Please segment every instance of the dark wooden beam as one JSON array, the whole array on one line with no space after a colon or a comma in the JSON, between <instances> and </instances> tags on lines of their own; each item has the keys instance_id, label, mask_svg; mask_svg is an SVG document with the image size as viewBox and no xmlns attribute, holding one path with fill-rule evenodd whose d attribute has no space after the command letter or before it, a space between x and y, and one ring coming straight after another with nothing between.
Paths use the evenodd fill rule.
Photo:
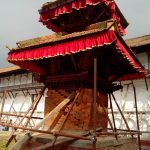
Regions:
<instances>
[{"instance_id":1,"label":"dark wooden beam","mask_svg":"<svg viewBox=\"0 0 150 150\"><path fill-rule=\"evenodd\" d=\"M48 76L45 77L45 81L46 83L51 82L62 82L69 81L82 80L86 80L88 76L88 72L81 72L83 73L72 74L66 75L62 75Z\"/></svg>"},{"instance_id":2,"label":"dark wooden beam","mask_svg":"<svg viewBox=\"0 0 150 150\"><path fill-rule=\"evenodd\" d=\"M78 68L73 55L69 55L71 56L71 59L72 61L76 72L78 72Z\"/></svg>"}]
</instances>

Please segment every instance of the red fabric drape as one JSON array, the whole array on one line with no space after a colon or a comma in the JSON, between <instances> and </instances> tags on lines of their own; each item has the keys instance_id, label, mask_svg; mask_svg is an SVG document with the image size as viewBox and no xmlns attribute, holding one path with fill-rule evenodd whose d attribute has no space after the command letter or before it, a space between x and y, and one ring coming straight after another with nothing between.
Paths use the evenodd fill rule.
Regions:
<instances>
[{"instance_id":1,"label":"red fabric drape","mask_svg":"<svg viewBox=\"0 0 150 150\"><path fill-rule=\"evenodd\" d=\"M27 69L40 74L45 72L41 69L43 68L37 65L39 64L36 61L36 60L53 57L70 54L88 50L93 48L111 44L114 42L115 47L118 52L122 54L124 59L127 59L129 63L133 68L133 69L137 70L137 74L126 75L121 78L118 79L120 80L124 80L131 79L139 77L143 78L145 75L143 68L140 65L131 55L130 53L124 46L116 36L115 32L111 30L107 31L106 31L95 33L91 35L87 35L83 37L77 38L79 39L74 39L56 44L54 44L50 46L44 46L42 47L29 49L19 50L9 52L8 57L8 61L16 65L18 65L22 68Z\"/></svg>"},{"instance_id":2,"label":"red fabric drape","mask_svg":"<svg viewBox=\"0 0 150 150\"><path fill-rule=\"evenodd\" d=\"M109 3L106 1L110 1L108 0L75 0L71 2L57 7L53 9L51 9L47 11L42 12L40 17L40 21L46 20L49 19L53 19L57 17L62 14L69 13L73 12L72 11L72 9L74 9L78 10L82 8L85 8L87 4L88 5L95 5L99 3L105 2Z\"/></svg>"},{"instance_id":3,"label":"red fabric drape","mask_svg":"<svg viewBox=\"0 0 150 150\"><path fill-rule=\"evenodd\" d=\"M59 15L67 13L71 13L73 9L80 10L78 9L84 8L88 5L95 5L99 3L101 3L106 1L108 0L75 0L75 1L68 3L64 5L62 5L53 9L51 9L47 11L45 11L40 14L40 18L39 21L43 23L44 26L45 24L47 28L53 30L55 32L61 32L61 31L56 25L51 22L51 19L57 18Z\"/></svg>"},{"instance_id":4,"label":"red fabric drape","mask_svg":"<svg viewBox=\"0 0 150 150\"><path fill-rule=\"evenodd\" d=\"M123 55L123 57L127 59L130 65L136 70L137 70L137 73L132 73L132 74L130 73L129 75L129 73L121 77L117 77L119 78L116 80L120 81L127 80L132 80L140 78L142 78L146 77L146 73L142 67L140 65L131 55L118 39L115 41L116 45L116 50Z\"/></svg>"},{"instance_id":5,"label":"red fabric drape","mask_svg":"<svg viewBox=\"0 0 150 150\"><path fill-rule=\"evenodd\" d=\"M42 22L44 26L45 24L47 27L47 28L51 29L55 32L61 32L61 31L56 25L52 23L51 19L57 18L59 15L67 13L71 13L73 9L80 10L78 9L84 8L88 5L95 5L101 3L105 3L108 7L109 8L111 13L111 18L109 19L113 19L117 21L120 34L123 35L125 34L125 30L124 29L121 25L120 22L120 18L116 15L116 11L115 4L112 0L75 0L75 1L68 3L64 5L62 5L53 9L47 10L49 11L45 11L40 14L40 22Z\"/></svg>"},{"instance_id":6,"label":"red fabric drape","mask_svg":"<svg viewBox=\"0 0 150 150\"><path fill-rule=\"evenodd\" d=\"M101 32L94 34L82 37L80 37L77 39L76 39L69 41L63 42L49 46L42 47L38 48L29 49L13 51L9 53L8 58L9 61L16 61L29 60L33 60L46 58L69 54L87 50L87 49L91 49L94 47L98 47L109 44L116 40L116 36L114 32L115 31L104 31L106 32Z\"/></svg>"},{"instance_id":7,"label":"red fabric drape","mask_svg":"<svg viewBox=\"0 0 150 150\"><path fill-rule=\"evenodd\" d=\"M122 55L130 62L128 63L134 67L134 68L140 70L138 71L143 71L143 70L139 64L130 54L118 39L116 41L116 47L119 52L123 54Z\"/></svg>"}]
</instances>

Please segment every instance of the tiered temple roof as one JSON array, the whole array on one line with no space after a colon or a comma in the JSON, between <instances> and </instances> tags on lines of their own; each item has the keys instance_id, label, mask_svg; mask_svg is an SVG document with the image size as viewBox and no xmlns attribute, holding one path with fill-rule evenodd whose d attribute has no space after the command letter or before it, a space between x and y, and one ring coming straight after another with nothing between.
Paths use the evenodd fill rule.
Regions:
<instances>
[{"instance_id":1,"label":"tiered temple roof","mask_svg":"<svg viewBox=\"0 0 150 150\"><path fill-rule=\"evenodd\" d=\"M45 3L39 11L40 15L40 20L47 28L51 29L56 32L67 32L67 33L79 31L84 30L85 27L95 23L104 21L110 19L114 19L117 23L120 30L120 34L125 34L124 28L125 29L128 25L128 23L124 17L114 1L110 0L66 0L64 1L60 0L56 0L56 1L49 3Z\"/></svg>"},{"instance_id":2,"label":"tiered temple roof","mask_svg":"<svg viewBox=\"0 0 150 150\"><path fill-rule=\"evenodd\" d=\"M137 78L141 78L145 77L145 73L144 69L133 53L121 37L124 33L124 29L128 26L127 22L119 10L114 1L106 0L68 0L66 1L58 1L51 3L47 3L41 8L40 13L40 19L44 24L53 23L57 29L61 29L61 31L54 34L24 41L18 42L16 48L11 50L8 55L8 61L25 69L35 72L39 74L48 76L51 81L60 82L62 76L65 76L65 78L69 78L71 76L70 80L85 80L90 82L88 86L90 86L91 80L93 80L92 76L93 72L93 59L97 56L98 64L98 71L97 76L101 79L110 83L117 80L129 80ZM101 14L96 21L92 20ZM70 23L67 22L65 25L63 21L68 21L69 18ZM79 17L75 16L78 14L82 15ZM85 22L87 17L89 22ZM63 24L63 29L59 23ZM53 26L49 27L53 30ZM102 15L100 12L102 8ZM71 28L66 27L69 25ZM81 79L78 77L81 76ZM81 23L83 20L83 24Z\"/></svg>"}]
</instances>

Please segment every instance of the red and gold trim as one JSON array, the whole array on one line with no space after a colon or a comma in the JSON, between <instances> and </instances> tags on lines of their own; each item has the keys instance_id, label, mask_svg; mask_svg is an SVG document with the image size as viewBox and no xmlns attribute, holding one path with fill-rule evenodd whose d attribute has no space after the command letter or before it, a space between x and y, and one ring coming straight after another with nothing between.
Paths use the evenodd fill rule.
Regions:
<instances>
[{"instance_id":1,"label":"red and gold trim","mask_svg":"<svg viewBox=\"0 0 150 150\"><path fill-rule=\"evenodd\" d=\"M117 21L115 22L117 22L120 34L123 35L125 34L125 31L120 22L120 19L118 15L117 17L116 10L116 5L114 1L112 0L75 0L71 2L63 5L61 5L55 8L51 9L46 8L42 11L41 9L40 13L40 17L39 21L43 23L43 25L46 25L47 27L47 28L51 29L55 32L63 32L62 30L55 25L52 21L52 19L57 19L60 15L70 13L75 9L75 10L79 10L83 8L85 8L89 5L97 5L103 3L110 9L111 14L111 18L108 19L112 19Z\"/></svg>"},{"instance_id":2,"label":"red and gold trim","mask_svg":"<svg viewBox=\"0 0 150 150\"><path fill-rule=\"evenodd\" d=\"M47 46L38 47L38 48L25 49L14 51L9 52L8 57L8 61L16 65L18 65L22 68L27 69L40 74L43 74L44 72L42 69L42 67L38 66L38 60L43 59L54 57L63 56L81 52L81 51L85 51L93 49L95 47L101 47L105 45L109 45L113 44L117 52L121 54L123 59L125 59L129 64L135 71L135 73L128 76L128 74L118 79L121 80L126 80L135 78L139 77L141 78L145 77L145 73L144 70L140 64L135 58L135 55L133 58L133 52L131 56L131 51L125 48L125 47L119 39L114 31L110 30L106 30L108 31L104 31L82 36L77 38L78 39L72 39L64 41L59 41L59 43L52 44Z\"/></svg>"},{"instance_id":3,"label":"red and gold trim","mask_svg":"<svg viewBox=\"0 0 150 150\"><path fill-rule=\"evenodd\" d=\"M75 0L71 2L63 5L61 5L55 8L51 9L46 8L46 11L44 8L43 12L41 9L40 13L41 17L40 15L40 21L48 20L53 19L55 19L60 15L68 13L71 13L73 9L78 10L79 10L88 6L89 5L96 5L101 3L104 2L107 4L113 0Z\"/></svg>"},{"instance_id":4,"label":"red and gold trim","mask_svg":"<svg viewBox=\"0 0 150 150\"><path fill-rule=\"evenodd\" d=\"M64 55L76 53L81 51L85 51L91 49L95 47L101 47L99 46L109 45L116 40L116 36L114 32L115 31L108 30L110 31L99 32L91 35L87 35L83 37L80 37L77 39L72 40L68 41L61 41L60 43L51 45L49 46L45 46L37 48L20 50L15 51L15 50L10 52L8 56L8 61L18 61L31 60L35 60L47 58L59 56L64 56Z\"/></svg>"}]
</instances>

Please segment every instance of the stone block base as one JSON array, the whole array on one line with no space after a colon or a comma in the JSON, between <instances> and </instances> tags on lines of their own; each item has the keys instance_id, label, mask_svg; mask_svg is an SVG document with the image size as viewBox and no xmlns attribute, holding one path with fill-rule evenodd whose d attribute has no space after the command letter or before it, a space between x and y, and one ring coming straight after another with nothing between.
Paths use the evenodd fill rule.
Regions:
<instances>
[{"instance_id":1,"label":"stone block base","mask_svg":"<svg viewBox=\"0 0 150 150\"><path fill-rule=\"evenodd\" d=\"M80 140L76 140L68 138L59 137L56 142L54 146L55 147L50 147L46 148L46 147L43 149L48 150L85 150L137 150L137 139L135 138L132 139L131 137L119 137L117 141L114 137L106 136L101 136L103 137L98 137L97 142L95 148L94 147L92 142L90 141ZM42 146L42 147L53 142L54 137L50 137L45 135L43 136L39 136L35 137L30 141L23 146L25 149L22 150L37 149Z\"/></svg>"}]
</instances>

